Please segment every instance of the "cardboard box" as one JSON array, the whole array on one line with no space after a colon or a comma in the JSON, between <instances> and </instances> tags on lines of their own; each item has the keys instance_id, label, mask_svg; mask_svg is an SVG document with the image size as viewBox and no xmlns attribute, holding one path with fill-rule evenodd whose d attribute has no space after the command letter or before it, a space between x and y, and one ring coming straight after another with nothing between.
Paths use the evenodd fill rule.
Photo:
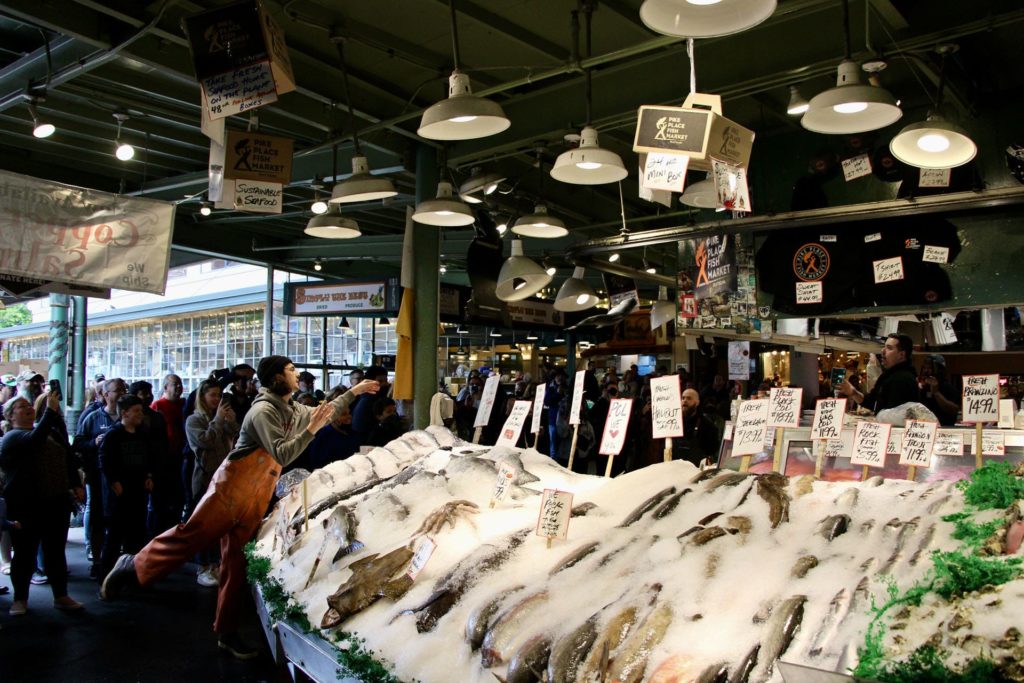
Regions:
<instances>
[{"instance_id":1,"label":"cardboard box","mask_svg":"<svg viewBox=\"0 0 1024 683\"><path fill-rule=\"evenodd\" d=\"M291 182L291 172L293 156L293 139L243 131L228 130L226 138L224 172L224 179L242 179L278 183L286 185Z\"/></svg>"},{"instance_id":2,"label":"cardboard box","mask_svg":"<svg viewBox=\"0 0 1024 683\"><path fill-rule=\"evenodd\" d=\"M682 154L690 157L689 169L711 171L711 157L739 166L746 167L749 161L755 134L750 130L722 116L721 96L697 93L689 93L682 107L643 105L639 110L633 150L639 153L669 153Z\"/></svg>"}]
</instances>

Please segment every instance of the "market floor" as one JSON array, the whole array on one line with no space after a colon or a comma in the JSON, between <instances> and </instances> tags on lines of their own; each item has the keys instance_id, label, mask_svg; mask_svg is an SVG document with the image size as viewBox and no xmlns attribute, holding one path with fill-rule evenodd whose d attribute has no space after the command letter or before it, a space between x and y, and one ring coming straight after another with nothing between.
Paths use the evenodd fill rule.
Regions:
<instances>
[{"instance_id":1,"label":"market floor","mask_svg":"<svg viewBox=\"0 0 1024 683\"><path fill-rule=\"evenodd\" d=\"M253 607L248 606L241 632L247 643L260 643L260 657L243 663L219 651L211 626L216 602L216 589L197 586L195 565L187 565L147 591L126 591L122 601L107 604L98 599L98 584L88 578L82 528L72 528L66 550L69 566L69 595L86 605L82 613L66 614L52 607L52 594L48 585L31 586L28 615L10 618L11 593L0 597L0 681L69 682L81 683L122 682L155 683L189 681L224 681L280 683L291 679L274 664ZM7 576L0 577L0 585L11 586Z\"/></svg>"}]
</instances>

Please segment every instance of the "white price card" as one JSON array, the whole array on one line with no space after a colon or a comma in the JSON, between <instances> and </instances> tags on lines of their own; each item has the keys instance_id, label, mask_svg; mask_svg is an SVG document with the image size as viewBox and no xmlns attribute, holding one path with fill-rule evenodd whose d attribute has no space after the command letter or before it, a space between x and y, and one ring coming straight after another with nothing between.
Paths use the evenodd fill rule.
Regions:
<instances>
[{"instance_id":1,"label":"white price card","mask_svg":"<svg viewBox=\"0 0 1024 683\"><path fill-rule=\"evenodd\" d=\"M585 370L576 371L571 402L569 424L576 425L580 424L580 415L584 391Z\"/></svg>"},{"instance_id":2,"label":"white price card","mask_svg":"<svg viewBox=\"0 0 1024 683\"><path fill-rule=\"evenodd\" d=\"M573 493L553 489L545 489L542 496L536 531L536 535L544 538L564 540L567 536L572 506Z\"/></svg>"},{"instance_id":3,"label":"white price card","mask_svg":"<svg viewBox=\"0 0 1024 683\"><path fill-rule=\"evenodd\" d=\"M948 263L949 254L950 250L949 247L945 247L929 245L925 245L921 261L926 262L940 264L944 264Z\"/></svg>"},{"instance_id":4,"label":"white price card","mask_svg":"<svg viewBox=\"0 0 1024 683\"><path fill-rule=\"evenodd\" d=\"M491 499L495 502L502 502L507 498L512 488L515 476L515 471L513 467L505 462L500 462L494 488Z\"/></svg>"},{"instance_id":5,"label":"white price card","mask_svg":"<svg viewBox=\"0 0 1024 683\"><path fill-rule=\"evenodd\" d=\"M674 192L683 192L689 157L681 154L647 153L642 176L642 187L651 190L660 190Z\"/></svg>"},{"instance_id":6,"label":"white price card","mask_svg":"<svg viewBox=\"0 0 1024 683\"><path fill-rule=\"evenodd\" d=\"M854 430L850 429L841 429L839 435L840 437L821 441L814 442L820 444L823 450L823 456L830 459L839 458L847 458L851 457L853 450Z\"/></svg>"},{"instance_id":7,"label":"white price card","mask_svg":"<svg viewBox=\"0 0 1024 683\"><path fill-rule=\"evenodd\" d=\"M652 378L650 382L651 400L652 438L658 439L684 436L684 430L681 403L680 378L675 374L662 377Z\"/></svg>"},{"instance_id":8,"label":"white price card","mask_svg":"<svg viewBox=\"0 0 1024 683\"><path fill-rule=\"evenodd\" d=\"M951 169L947 168L933 169L929 169L921 168L919 176L919 187L924 188L929 187L933 188L940 187L949 187L951 178Z\"/></svg>"},{"instance_id":9,"label":"white price card","mask_svg":"<svg viewBox=\"0 0 1024 683\"><path fill-rule=\"evenodd\" d=\"M514 402L513 408L508 417L497 439L496 446L516 447L518 441L529 414L532 405L530 401L519 400Z\"/></svg>"},{"instance_id":10,"label":"white price card","mask_svg":"<svg viewBox=\"0 0 1024 683\"><path fill-rule=\"evenodd\" d=\"M769 399L758 399L741 402L733 435L733 445L732 456L752 455L763 451L766 437L768 431L769 405Z\"/></svg>"},{"instance_id":11,"label":"white price card","mask_svg":"<svg viewBox=\"0 0 1024 683\"><path fill-rule=\"evenodd\" d=\"M798 427L801 412L803 388L772 388L769 397L769 427Z\"/></svg>"},{"instance_id":12,"label":"white price card","mask_svg":"<svg viewBox=\"0 0 1024 683\"><path fill-rule=\"evenodd\" d=\"M873 261L874 283L879 284L890 282L899 281L904 279L904 271L902 257L898 256L896 257Z\"/></svg>"},{"instance_id":13,"label":"white price card","mask_svg":"<svg viewBox=\"0 0 1024 683\"><path fill-rule=\"evenodd\" d=\"M537 384L533 405L532 414L531 433L540 433L542 416L544 409L544 402L546 391L546 384Z\"/></svg>"},{"instance_id":14,"label":"white price card","mask_svg":"<svg viewBox=\"0 0 1024 683\"><path fill-rule=\"evenodd\" d=\"M981 454L993 456L1005 456L1005 433L997 430L984 430L982 434L982 443Z\"/></svg>"},{"instance_id":15,"label":"white price card","mask_svg":"<svg viewBox=\"0 0 1024 683\"><path fill-rule=\"evenodd\" d=\"M838 437L843 425L843 421L847 403L847 398L833 398L831 399L819 399L816 404L811 431L811 439L829 439Z\"/></svg>"},{"instance_id":16,"label":"white price card","mask_svg":"<svg viewBox=\"0 0 1024 683\"><path fill-rule=\"evenodd\" d=\"M823 284L820 280L813 282L797 282L795 285L796 290L795 299L795 304L802 305L822 303L823 299Z\"/></svg>"},{"instance_id":17,"label":"white price card","mask_svg":"<svg viewBox=\"0 0 1024 683\"><path fill-rule=\"evenodd\" d=\"M996 422L999 417L999 376L995 374L987 374L983 375L963 375L962 412L962 422L967 423Z\"/></svg>"},{"instance_id":18,"label":"white price card","mask_svg":"<svg viewBox=\"0 0 1024 683\"><path fill-rule=\"evenodd\" d=\"M891 425L883 423L864 421L859 421L856 426L853 436L852 452L850 461L852 465L858 465L874 467L884 467Z\"/></svg>"},{"instance_id":19,"label":"white price card","mask_svg":"<svg viewBox=\"0 0 1024 683\"><path fill-rule=\"evenodd\" d=\"M938 424L932 421L911 420L906 422L902 443L899 464L922 467L926 467L930 465Z\"/></svg>"},{"instance_id":20,"label":"white price card","mask_svg":"<svg viewBox=\"0 0 1024 683\"><path fill-rule=\"evenodd\" d=\"M413 550L414 554L406 574L410 579L415 580L422 571L431 557L436 547L436 542L432 539L426 536L420 536L415 543Z\"/></svg>"},{"instance_id":21,"label":"white price card","mask_svg":"<svg viewBox=\"0 0 1024 683\"><path fill-rule=\"evenodd\" d=\"M1000 399L999 404L999 415L997 427L1012 429L1015 425L1014 419L1016 410L1016 405L1014 399L1009 398L1007 399Z\"/></svg>"},{"instance_id":22,"label":"white price card","mask_svg":"<svg viewBox=\"0 0 1024 683\"><path fill-rule=\"evenodd\" d=\"M937 430L935 442L933 448L933 455L940 456L964 456L964 446L963 431L951 429L945 430L941 429Z\"/></svg>"},{"instance_id":23,"label":"white price card","mask_svg":"<svg viewBox=\"0 0 1024 683\"><path fill-rule=\"evenodd\" d=\"M866 154L861 155L842 160L842 167L846 182L872 174L872 168L869 156Z\"/></svg>"},{"instance_id":24,"label":"white price card","mask_svg":"<svg viewBox=\"0 0 1024 683\"><path fill-rule=\"evenodd\" d=\"M484 387L474 423L474 427L483 427L487 425L496 400L497 392L499 388L500 378L498 375L489 375L485 382Z\"/></svg>"},{"instance_id":25,"label":"white price card","mask_svg":"<svg viewBox=\"0 0 1024 683\"><path fill-rule=\"evenodd\" d=\"M733 434L733 422L726 422L723 429L723 441L731 441Z\"/></svg>"},{"instance_id":26,"label":"white price card","mask_svg":"<svg viewBox=\"0 0 1024 683\"><path fill-rule=\"evenodd\" d=\"M611 399L598 453L606 455L616 455L620 453L624 445L630 417L632 410L633 399Z\"/></svg>"},{"instance_id":27,"label":"white price card","mask_svg":"<svg viewBox=\"0 0 1024 683\"><path fill-rule=\"evenodd\" d=\"M878 241L882 239L881 233L872 233L864 237L864 242L867 243Z\"/></svg>"},{"instance_id":28,"label":"white price card","mask_svg":"<svg viewBox=\"0 0 1024 683\"><path fill-rule=\"evenodd\" d=\"M887 449L887 455L899 455L902 448L902 440L904 431L901 427L900 429L891 429Z\"/></svg>"}]
</instances>

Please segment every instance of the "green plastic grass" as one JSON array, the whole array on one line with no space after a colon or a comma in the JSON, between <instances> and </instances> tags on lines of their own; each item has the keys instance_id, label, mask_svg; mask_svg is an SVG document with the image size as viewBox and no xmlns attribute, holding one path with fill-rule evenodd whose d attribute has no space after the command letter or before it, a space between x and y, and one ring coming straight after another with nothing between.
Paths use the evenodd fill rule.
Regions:
<instances>
[{"instance_id":1,"label":"green plastic grass","mask_svg":"<svg viewBox=\"0 0 1024 683\"><path fill-rule=\"evenodd\" d=\"M1024 480L1014 475L1011 466L1004 462L994 462L974 471L970 479L959 482L957 486L964 494L966 503L980 510L989 509L1001 509L1009 506L1019 499L1024 499Z\"/></svg>"}]
</instances>

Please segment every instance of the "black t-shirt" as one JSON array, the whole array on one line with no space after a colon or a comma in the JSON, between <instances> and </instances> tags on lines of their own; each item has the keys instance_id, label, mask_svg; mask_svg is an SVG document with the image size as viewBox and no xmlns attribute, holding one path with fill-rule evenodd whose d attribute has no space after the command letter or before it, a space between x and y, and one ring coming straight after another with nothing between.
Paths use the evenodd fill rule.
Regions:
<instances>
[{"instance_id":1,"label":"black t-shirt","mask_svg":"<svg viewBox=\"0 0 1024 683\"><path fill-rule=\"evenodd\" d=\"M943 265L952 263L961 251L961 245L955 226L940 217L929 216L872 221L865 229L862 248L863 258L860 268L862 286L858 287L859 304L865 306L930 304L948 300L952 297L951 283ZM876 282L876 263L880 277L887 265L890 273L902 272L901 278L886 282Z\"/></svg>"},{"instance_id":2,"label":"black t-shirt","mask_svg":"<svg viewBox=\"0 0 1024 683\"><path fill-rule=\"evenodd\" d=\"M919 401L935 414L938 418L941 426L950 426L955 425L958 411L956 410L950 412L943 409L934 395L936 393L926 384L920 390L920 394ZM946 381L939 381L936 391L948 400L956 404L957 402L957 395L953 385Z\"/></svg>"},{"instance_id":3,"label":"black t-shirt","mask_svg":"<svg viewBox=\"0 0 1024 683\"><path fill-rule=\"evenodd\" d=\"M818 315L852 307L856 304L857 267L860 239L860 231L849 226L827 226L819 228L777 231L768 235L757 252L755 262L759 288L774 295L772 308L783 313ZM798 291L803 294L798 300Z\"/></svg>"}]
</instances>

